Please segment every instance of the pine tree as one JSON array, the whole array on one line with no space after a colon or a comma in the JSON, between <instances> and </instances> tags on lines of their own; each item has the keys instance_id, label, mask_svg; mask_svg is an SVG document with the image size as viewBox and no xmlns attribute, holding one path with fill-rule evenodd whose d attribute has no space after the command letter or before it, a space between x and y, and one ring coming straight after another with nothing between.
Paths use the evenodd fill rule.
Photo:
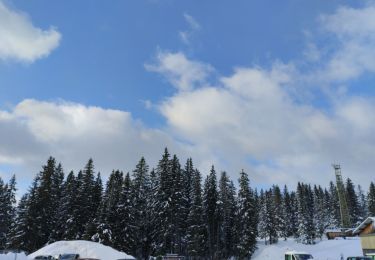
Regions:
<instances>
[{"instance_id":1,"label":"pine tree","mask_svg":"<svg viewBox=\"0 0 375 260\"><path fill-rule=\"evenodd\" d=\"M193 259L198 259L205 256L206 252L206 241L207 237L205 224L203 219L202 196L201 179L201 175L199 171L195 169L193 179L193 185L191 195L191 209L188 216L187 221L188 225L187 236L187 249L188 255Z\"/></svg>"},{"instance_id":2,"label":"pine tree","mask_svg":"<svg viewBox=\"0 0 375 260\"><path fill-rule=\"evenodd\" d=\"M152 238L150 232L152 228L152 218L148 202L148 200L151 196L151 185L150 176L148 172L149 168L143 156L138 163L135 170L133 172L132 193L133 197L133 217L134 222L131 222L134 228L135 250L135 255L140 259L146 259L151 254L152 246Z\"/></svg>"},{"instance_id":3,"label":"pine tree","mask_svg":"<svg viewBox=\"0 0 375 260\"><path fill-rule=\"evenodd\" d=\"M173 184L172 171L172 166L169 153L166 147L161 160L159 162L157 168L156 173L158 177L158 185L156 193L156 199L154 207L156 211L157 218L154 223L156 226L160 227L156 234L156 240L155 249L157 254L162 254L169 253L173 252L174 247L173 243L173 239L175 227L173 225L173 216L174 212L172 210L172 188Z\"/></svg>"},{"instance_id":4,"label":"pine tree","mask_svg":"<svg viewBox=\"0 0 375 260\"><path fill-rule=\"evenodd\" d=\"M32 237L28 228L29 223L28 212L28 194L26 193L21 198L16 209L16 215L14 223L11 226L8 234L8 238L6 248L11 249L16 249L23 250L27 251L29 247L29 237Z\"/></svg>"},{"instance_id":5,"label":"pine tree","mask_svg":"<svg viewBox=\"0 0 375 260\"><path fill-rule=\"evenodd\" d=\"M61 231L57 231L56 228L58 225L59 217L61 213L59 211L60 206L59 205L60 202L63 194L63 190L64 174L63 169L61 163L59 163L54 172L51 178L52 179L51 184L51 210L53 214L51 221L51 229L49 237L49 243L56 241L54 238L54 234Z\"/></svg>"},{"instance_id":6,"label":"pine tree","mask_svg":"<svg viewBox=\"0 0 375 260\"><path fill-rule=\"evenodd\" d=\"M204 188L203 203L205 224L207 229L207 238L208 256L212 259L217 259L218 245L219 216L218 215L218 195L216 173L213 165L210 172L205 181Z\"/></svg>"},{"instance_id":7,"label":"pine tree","mask_svg":"<svg viewBox=\"0 0 375 260\"><path fill-rule=\"evenodd\" d=\"M135 239L135 234L136 234L134 225L138 220L133 217L135 217L133 200L132 183L129 172L125 177L124 182L122 186L122 190L120 195L120 199L117 205L117 211L119 216L118 223L118 227L121 231L121 235L116 241L115 247L129 254L136 255L136 245L137 241Z\"/></svg>"},{"instance_id":8,"label":"pine tree","mask_svg":"<svg viewBox=\"0 0 375 260\"><path fill-rule=\"evenodd\" d=\"M304 184L298 183L297 189L298 203L298 237L297 241L298 241L304 244L314 244L315 242L314 214L314 205L313 194L310 186Z\"/></svg>"},{"instance_id":9,"label":"pine tree","mask_svg":"<svg viewBox=\"0 0 375 260\"><path fill-rule=\"evenodd\" d=\"M336 186L335 186L333 182L331 180L329 187L330 196L331 200L330 205L330 211L332 215L332 217L331 217L333 221L331 228L336 228L341 226L341 221L340 208L339 199Z\"/></svg>"},{"instance_id":10,"label":"pine tree","mask_svg":"<svg viewBox=\"0 0 375 260\"><path fill-rule=\"evenodd\" d=\"M15 187L16 182L15 180L15 176L13 175L8 184L4 184L3 180L0 177L0 250L5 249L11 227L14 223L13 222L15 215L15 206L16 202L15 195L16 188Z\"/></svg>"},{"instance_id":11,"label":"pine tree","mask_svg":"<svg viewBox=\"0 0 375 260\"><path fill-rule=\"evenodd\" d=\"M101 202L100 207L99 213L95 219L92 220L96 223L96 227L97 233L91 237L91 240L101 243L106 245L113 246L113 244L117 244L117 240L120 240L121 234L121 230L118 229L118 221L120 217L116 210L120 199L120 195L122 190L123 178L123 173L118 170L117 171L113 171L109 177L106 187L105 193ZM86 225L86 234L90 233L87 230L92 227L89 221Z\"/></svg>"},{"instance_id":12,"label":"pine tree","mask_svg":"<svg viewBox=\"0 0 375 260\"><path fill-rule=\"evenodd\" d=\"M282 230L284 229L283 224L284 226L283 211L284 211L282 207L283 207L282 198L281 192L279 187L277 186L279 185L273 185L272 190L273 203L275 218L275 226L277 234L276 243L278 239L278 237L283 237L283 233Z\"/></svg>"},{"instance_id":13,"label":"pine tree","mask_svg":"<svg viewBox=\"0 0 375 260\"><path fill-rule=\"evenodd\" d=\"M359 221L361 222L365 220L368 216L369 215L368 208L367 200L363 190L361 186L359 184L357 187L358 194L359 208Z\"/></svg>"},{"instance_id":14,"label":"pine tree","mask_svg":"<svg viewBox=\"0 0 375 260\"><path fill-rule=\"evenodd\" d=\"M353 183L349 177L346 182L346 197L348 205L349 214L352 225L357 226L359 223L360 225L360 212L359 203L357 195L355 191L355 187Z\"/></svg>"},{"instance_id":15,"label":"pine tree","mask_svg":"<svg viewBox=\"0 0 375 260\"><path fill-rule=\"evenodd\" d=\"M235 229L236 207L235 190L233 182L231 182L226 172L222 172L219 182L219 199L218 204L219 218L219 223L220 227L219 232L219 252L220 258L225 259L230 257L234 255L235 249Z\"/></svg>"},{"instance_id":16,"label":"pine tree","mask_svg":"<svg viewBox=\"0 0 375 260\"><path fill-rule=\"evenodd\" d=\"M83 238L84 234L87 229L88 224L95 221L97 210L100 205L100 201L94 201L94 193L96 185L94 178L94 167L93 160L90 158L85 167L83 171L79 172L77 179L78 184L77 197L77 201L79 201L81 206L79 211L76 212L76 217L75 221L78 228L78 231L76 235L77 239Z\"/></svg>"},{"instance_id":17,"label":"pine tree","mask_svg":"<svg viewBox=\"0 0 375 260\"><path fill-rule=\"evenodd\" d=\"M324 192L321 186L316 186L315 184L314 189L314 219L315 233L317 238L318 236L321 240L327 226L327 222L326 215L324 199Z\"/></svg>"},{"instance_id":18,"label":"pine tree","mask_svg":"<svg viewBox=\"0 0 375 260\"><path fill-rule=\"evenodd\" d=\"M372 181L369 188L368 197L367 195L368 205L368 209L369 213L371 216L375 216L375 185Z\"/></svg>"},{"instance_id":19,"label":"pine tree","mask_svg":"<svg viewBox=\"0 0 375 260\"><path fill-rule=\"evenodd\" d=\"M239 184L238 201L238 210L237 215L238 221L241 221L241 224L238 230L238 237L239 241L237 244L237 254L240 259L251 259L252 255L256 249L257 225L256 219L254 195L249 182L248 176L243 170L240 174Z\"/></svg>"}]
</instances>

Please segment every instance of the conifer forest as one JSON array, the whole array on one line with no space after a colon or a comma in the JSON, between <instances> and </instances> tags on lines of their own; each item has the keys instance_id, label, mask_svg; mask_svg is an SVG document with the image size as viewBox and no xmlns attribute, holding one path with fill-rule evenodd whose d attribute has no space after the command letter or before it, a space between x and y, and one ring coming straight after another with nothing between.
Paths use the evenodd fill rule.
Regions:
<instances>
[{"instance_id":1,"label":"conifer forest","mask_svg":"<svg viewBox=\"0 0 375 260\"><path fill-rule=\"evenodd\" d=\"M194 166L192 158L181 163L176 155L171 155L166 148L155 168L151 168L142 157L131 173L124 173L118 170L113 170L105 184L102 180L101 175L95 171L94 162L90 159L81 171L65 173L62 166L51 156L34 179L26 193L16 200L16 176L7 181L0 178L0 249L16 249L32 252L47 244L61 240L87 240L96 241L133 255L138 259L148 259L148 257L174 253L185 256L189 259L226 259L232 257L239 259L249 259L256 249L257 240L263 240L269 245L288 238L294 238L299 243L312 244L321 239L326 229L340 227L340 211L337 190L333 181L325 187L296 181L296 187L274 185L262 190L253 186L247 172L239 171L237 180L232 180L226 172L217 172L213 165L209 173L201 173ZM345 188L352 227L356 225L368 216L375 216L375 186L372 182L369 187L362 187L353 183L351 179L346 179Z\"/></svg>"}]
</instances>

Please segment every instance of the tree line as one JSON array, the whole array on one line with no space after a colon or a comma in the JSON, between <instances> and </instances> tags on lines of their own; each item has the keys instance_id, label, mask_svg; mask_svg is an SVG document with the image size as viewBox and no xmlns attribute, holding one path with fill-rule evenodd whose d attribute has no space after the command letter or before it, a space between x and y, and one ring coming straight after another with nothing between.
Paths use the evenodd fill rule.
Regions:
<instances>
[{"instance_id":1,"label":"tree line","mask_svg":"<svg viewBox=\"0 0 375 260\"><path fill-rule=\"evenodd\" d=\"M183 255L190 259L250 259L256 249L257 239L264 239L268 245L292 236L300 243L311 244L322 237L326 228L338 228L340 224L340 214L337 190L333 182L325 189L320 186L298 183L297 188L291 191L284 185L282 192L278 185L259 190L251 187L248 174L241 170L236 186L225 171L217 174L213 165L203 182L202 175L194 166L190 157L182 167L177 155L170 155L166 148L155 169L150 169L145 159L141 158L132 173L124 173L118 170L113 170L104 186L100 174L95 172L93 160L89 160L83 169L76 174L72 171L65 177L62 166L51 156L34 179L26 194L15 204L16 181L14 176L5 184L0 177L0 249L17 249L32 252L53 241L82 239L99 242L130 254L140 259L171 253ZM351 221L354 226L368 216L375 216L375 186L372 182L367 193L347 179L345 187Z\"/></svg>"}]
</instances>

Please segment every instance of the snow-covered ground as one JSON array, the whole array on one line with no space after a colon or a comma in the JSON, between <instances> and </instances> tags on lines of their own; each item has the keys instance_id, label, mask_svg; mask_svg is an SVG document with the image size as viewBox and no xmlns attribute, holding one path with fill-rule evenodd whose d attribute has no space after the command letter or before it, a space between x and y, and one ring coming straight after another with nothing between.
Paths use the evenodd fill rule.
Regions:
<instances>
[{"instance_id":1,"label":"snow-covered ground","mask_svg":"<svg viewBox=\"0 0 375 260\"><path fill-rule=\"evenodd\" d=\"M81 258L95 258L103 260L129 259L135 259L135 258L124 253L116 250L108 246L105 246L101 244L89 241L78 240L76 241L59 241L46 246L27 256L31 259L39 255L48 255L57 256L60 254L72 253L73 254L79 254ZM0 260L4 260L1 257Z\"/></svg>"},{"instance_id":2,"label":"snow-covered ground","mask_svg":"<svg viewBox=\"0 0 375 260\"><path fill-rule=\"evenodd\" d=\"M31 260L23 253L16 254L14 253L9 253L7 254L0 254L0 260Z\"/></svg>"},{"instance_id":3,"label":"snow-covered ground","mask_svg":"<svg viewBox=\"0 0 375 260\"><path fill-rule=\"evenodd\" d=\"M286 241L280 240L277 244L265 246L264 242L259 242L258 247L252 259L257 260L284 260L284 253L287 251L301 251L309 253L313 256L315 260L339 260L342 254L345 260L347 256L362 256L362 251L361 246L359 238L347 238L346 240L342 239L334 240L325 240L321 241L314 245L305 245L297 243L292 239Z\"/></svg>"},{"instance_id":4,"label":"snow-covered ground","mask_svg":"<svg viewBox=\"0 0 375 260\"><path fill-rule=\"evenodd\" d=\"M359 238L347 238L349 239L328 240L324 240L314 245L305 245L297 243L292 239L286 241L280 240L277 244L264 246L264 242L259 242L258 248L253 257L254 260L284 260L284 253L287 251L302 251L307 252L313 255L315 260L339 260L342 254L345 260L347 256L357 256L362 255L362 252ZM38 255L53 255L53 256L65 253L78 253L81 257L94 258L105 260L128 259L134 259L134 258L122 252L120 252L110 247L88 241L60 241L49 245L35 252L27 257L23 254L18 254L16 259L14 254L0 255L0 260L28 260L33 258Z\"/></svg>"}]
</instances>

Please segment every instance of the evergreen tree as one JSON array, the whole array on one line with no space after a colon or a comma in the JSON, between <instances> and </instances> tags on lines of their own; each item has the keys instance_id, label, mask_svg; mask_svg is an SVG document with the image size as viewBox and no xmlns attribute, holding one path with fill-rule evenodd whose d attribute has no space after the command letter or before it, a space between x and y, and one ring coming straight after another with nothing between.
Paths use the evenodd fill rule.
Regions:
<instances>
[{"instance_id":1,"label":"evergreen tree","mask_svg":"<svg viewBox=\"0 0 375 260\"><path fill-rule=\"evenodd\" d=\"M315 184L314 189L314 219L315 233L317 238L318 236L321 240L324 233L324 232L327 227L327 223L325 207L324 192L321 186L316 186Z\"/></svg>"},{"instance_id":2,"label":"evergreen tree","mask_svg":"<svg viewBox=\"0 0 375 260\"><path fill-rule=\"evenodd\" d=\"M8 184L4 184L4 183L0 176L0 250L5 250L11 226L15 223L13 223L15 215L15 206L16 202L15 195L16 188L15 187L16 182L15 180L15 176L13 175Z\"/></svg>"},{"instance_id":3,"label":"evergreen tree","mask_svg":"<svg viewBox=\"0 0 375 260\"><path fill-rule=\"evenodd\" d=\"M235 251L235 229L236 207L235 190L233 182L229 178L226 172L222 172L219 182L219 202L218 206L219 216L219 223L220 227L219 234L219 248L220 252L219 254L221 259L225 259L230 257L234 255Z\"/></svg>"},{"instance_id":4,"label":"evergreen tree","mask_svg":"<svg viewBox=\"0 0 375 260\"><path fill-rule=\"evenodd\" d=\"M277 243L278 237L283 237L283 231L285 223L284 224L283 214L284 210L283 208L282 197L280 189L278 186L279 185L273 185L272 189L273 205L275 217L275 227L277 234L276 241Z\"/></svg>"},{"instance_id":5,"label":"evergreen tree","mask_svg":"<svg viewBox=\"0 0 375 260\"><path fill-rule=\"evenodd\" d=\"M239 184L238 201L238 208L237 217L241 224L238 229L238 233L237 254L240 259L250 259L256 248L257 226L258 224L256 218L256 211L253 191L250 187L250 184L248 176L243 170L240 174Z\"/></svg>"},{"instance_id":6,"label":"evergreen tree","mask_svg":"<svg viewBox=\"0 0 375 260\"><path fill-rule=\"evenodd\" d=\"M112 172L110 176L106 185L106 189L100 206L99 214L96 219L93 220L97 226L96 228L97 230L96 234L91 237L91 240L107 245L112 246L117 243L121 236L121 231L118 227L118 221L120 217L116 209L120 199L120 195L122 190L123 178L123 173L118 170ZM87 229L91 229L91 225L89 221L86 225L86 235L88 233Z\"/></svg>"},{"instance_id":7,"label":"evergreen tree","mask_svg":"<svg viewBox=\"0 0 375 260\"><path fill-rule=\"evenodd\" d=\"M314 205L313 194L310 186L304 184L298 183L297 189L298 203L298 237L297 241L298 241L304 244L314 244L315 242L314 214Z\"/></svg>"},{"instance_id":8,"label":"evergreen tree","mask_svg":"<svg viewBox=\"0 0 375 260\"><path fill-rule=\"evenodd\" d=\"M332 222L331 221L332 225L331 228L337 228L341 226L341 222L340 207L338 194L337 189L333 182L331 181L329 185L330 199L331 197L330 206L330 211Z\"/></svg>"},{"instance_id":9,"label":"evergreen tree","mask_svg":"<svg viewBox=\"0 0 375 260\"><path fill-rule=\"evenodd\" d=\"M198 259L205 256L206 252L206 246L205 248L207 238L205 224L203 219L202 196L201 179L201 175L199 171L195 169L193 179L193 185L191 195L191 203L192 203L187 220L188 225L187 236L187 255L193 259Z\"/></svg>"},{"instance_id":10,"label":"evergreen tree","mask_svg":"<svg viewBox=\"0 0 375 260\"><path fill-rule=\"evenodd\" d=\"M88 224L95 221L96 214L98 209L100 205L100 201L94 201L95 190L96 184L94 179L95 177L93 160L90 158L85 167L83 171L80 171L77 177L78 186L77 193L77 199L80 203L80 210L76 212L76 219L75 219L78 230L76 234L76 238L79 239L83 238L84 234L87 229Z\"/></svg>"},{"instance_id":11,"label":"evergreen tree","mask_svg":"<svg viewBox=\"0 0 375 260\"><path fill-rule=\"evenodd\" d=\"M368 203L368 209L370 216L375 216L375 185L372 181L370 184L368 195L367 197Z\"/></svg>"},{"instance_id":12,"label":"evergreen tree","mask_svg":"<svg viewBox=\"0 0 375 260\"><path fill-rule=\"evenodd\" d=\"M28 212L28 194L26 193L21 198L16 209L16 215L14 223L11 226L8 234L8 238L6 247L9 249L16 249L28 251L30 240L31 234L28 228L29 223Z\"/></svg>"},{"instance_id":13,"label":"evergreen tree","mask_svg":"<svg viewBox=\"0 0 375 260\"><path fill-rule=\"evenodd\" d=\"M346 196L348 207L350 219L352 225L356 226L361 223L360 222L360 210L359 203L357 195L355 191L355 187L353 183L349 177L346 182Z\"/></svg>"},{"instance_id":14,"label":"evergreen tree","mask_svg":"<svg viewBox=\"0 0 375 260\"><path fill-rule=\"evenodd\" d=\"M212 259L218 259L217 253L218 251L218 233L219 227L218 204L218 195L216 173L213 165L210 172L205 181L204 188L203 203L205 224L207 229L207 238L208 256Z\"/></svg>"},{"instance_id":15,"label":"evergreen tree","mask_svg":"<svg viewBox=\"0 0 375 260\"><path fill-rule=\"evenodd\" d=\"M151 187L150 176L148 172L149 168L143 156L138 163L135 170L133 172L132 194L133 196L133 213L134 213L132 217L134 222L131 222L134 229L135 249L135 255L140 259L147 259L151 253L152 247L152 238L151 234L152 224L152 213L150 210L148 200L152 196L151 191Z\"/></svg>"},{"instance_id":16,"label":"evergreen tree","mask_svg":"<svg viewBox=\"0 0 375 260\"><path fill-rule=\"evenodd\" d=\"M357 187L358 192L359 210L360 218L359 216L359 221L361 222L365 220L368 216L369 215L368 208L367 200L363 190L361 186L359 184Z\"/></svg>"},{"instance_id":17,"label":"evergreen tree","mask_svg":"<svg viewBox=\"0 0 375 260\"><path fill-rule=\"evenodd\" d=\"M120 196L120 199L117 205L117 211L119 216L118 223L118 227L121 232L121 236L116 239L115 247L129 254L136 255L136 245L137 241L135 239L136 233L134 225L138 220L135 217L133 200L132 183L129 172L125 177Z\"/></svg>"}]
</instances>

